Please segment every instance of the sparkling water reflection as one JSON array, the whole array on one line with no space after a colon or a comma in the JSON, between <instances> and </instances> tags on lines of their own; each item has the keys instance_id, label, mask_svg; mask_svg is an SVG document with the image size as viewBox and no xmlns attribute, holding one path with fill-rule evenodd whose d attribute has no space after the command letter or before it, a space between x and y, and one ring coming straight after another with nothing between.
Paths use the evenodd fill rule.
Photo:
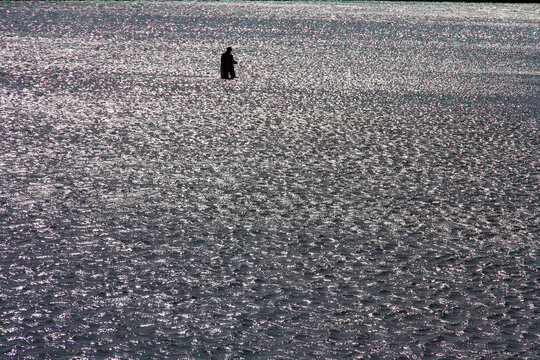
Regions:
<instances>
[{"instance_id":1,"label":"sparkling water reflection","mask_svg":"<svg viewBox=\"0 0 540 360\"><path fill-rule=\"evenodd\" d=\"M0 358L116 357L121 358L417 358L533 358L539 356L538 164L539 9L538 5L361 3L0 3L0 289ZM219 80L219 55L229 44L236 50L238 80Z\"/></svg>"}]
</instances>

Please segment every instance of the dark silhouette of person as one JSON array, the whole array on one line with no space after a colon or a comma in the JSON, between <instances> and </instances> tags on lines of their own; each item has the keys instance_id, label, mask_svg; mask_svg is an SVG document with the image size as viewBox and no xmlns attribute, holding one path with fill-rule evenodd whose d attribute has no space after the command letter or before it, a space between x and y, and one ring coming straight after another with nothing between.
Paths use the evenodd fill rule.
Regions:
<instances>
[{"instance_id":1,"label":"dark silhouette of person","mask_svg":"<svg viewBox=\"0 0 540 360\"><path fill-rule=\"evenodd\" d=\"M224 79L234 79L236 76L234 68L234 64L238 64L237 63L234 59L233 55L231 53L233 48L229 47L228 47L226 51L226 52L221 55L221 78Z\"/></svg>"}]
</instances>

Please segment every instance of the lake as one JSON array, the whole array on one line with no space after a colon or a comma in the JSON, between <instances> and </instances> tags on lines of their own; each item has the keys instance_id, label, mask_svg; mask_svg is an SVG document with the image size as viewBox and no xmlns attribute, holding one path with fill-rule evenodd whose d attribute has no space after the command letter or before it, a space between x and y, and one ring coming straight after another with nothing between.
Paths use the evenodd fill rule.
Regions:
<instances>
[{"instance_id":1,"label":"lake","mask_svg":"<svg viewBox=\"0 0 540 360\"><path fill-rule=\"evenodd\" d=\"M531 4L376 2L2 2L0 6L0 358L6 359L78 358L145 359L172 358L193 359L260 358L287 359L530 359L540 357L539 164L540 6ZM229 45L237 62L235 80L219 79L220 56Z\"/></svg>"}]
</instances>

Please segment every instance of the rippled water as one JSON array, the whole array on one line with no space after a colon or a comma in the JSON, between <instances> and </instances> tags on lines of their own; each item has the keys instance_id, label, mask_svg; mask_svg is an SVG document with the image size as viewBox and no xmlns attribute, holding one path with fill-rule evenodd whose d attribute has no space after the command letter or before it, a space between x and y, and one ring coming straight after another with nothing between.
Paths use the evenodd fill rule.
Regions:
<instances>
[{"instance_id":1,"label":"rippled water","mask_svg":"<svg viewBox=\"0 0 540 360\"><path fill-rule=\"evenodd\" d=\"M0 358L225 358L530 359L540 357L539 242L539 5L383 3L33 3L0 3ZM229 44L239 62L235 81L219 80L219 56Z\"/></svg>"}]
</instances>

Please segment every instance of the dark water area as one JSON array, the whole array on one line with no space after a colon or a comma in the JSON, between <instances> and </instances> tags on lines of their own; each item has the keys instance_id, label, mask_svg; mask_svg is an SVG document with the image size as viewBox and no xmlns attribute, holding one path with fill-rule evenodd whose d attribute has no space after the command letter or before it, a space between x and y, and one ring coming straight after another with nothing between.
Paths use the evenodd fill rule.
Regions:
<instances>
[{"instance_id":1,"label":"dark water area","mask_svg":"<svg viewBox=\"0 0 540 360\"><path fill-rule=\"evenodd\" d=\"M291 359L531 359L540 358L539 239L539 162L540 6L527 4L381 3L161 2L0 2L0 359L144 359L172 358L193 359L258 358ZM219 55L232 45L238 79L219 80Z\"/></svg>"}]
</instances>

